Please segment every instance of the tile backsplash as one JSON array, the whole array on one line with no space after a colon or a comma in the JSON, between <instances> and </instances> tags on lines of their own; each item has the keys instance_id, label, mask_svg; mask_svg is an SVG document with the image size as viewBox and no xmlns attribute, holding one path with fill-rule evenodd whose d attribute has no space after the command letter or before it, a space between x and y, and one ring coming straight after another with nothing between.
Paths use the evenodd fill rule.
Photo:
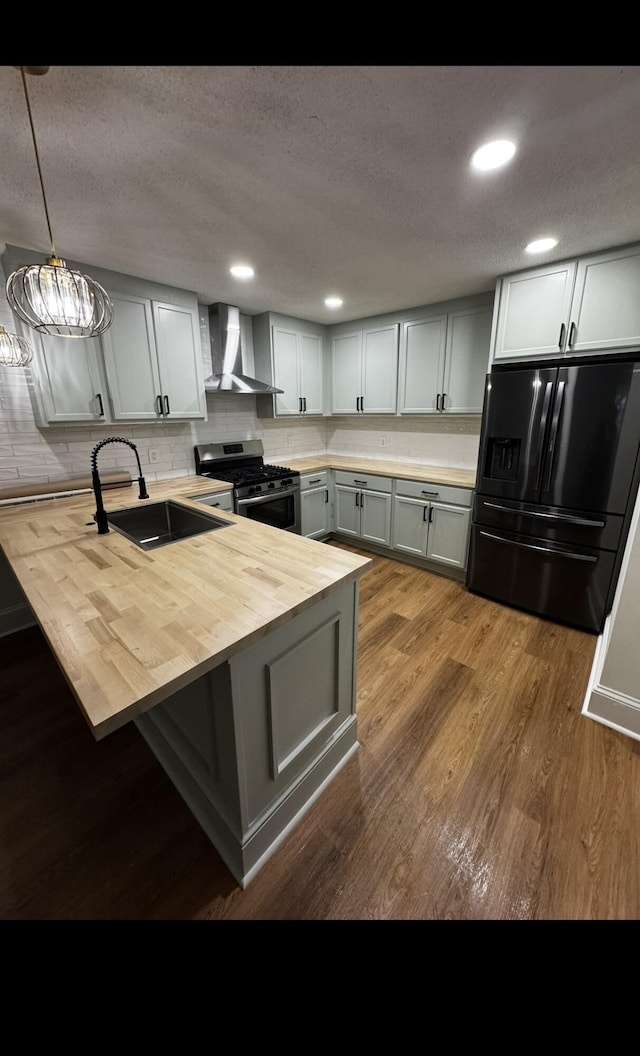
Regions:
<instances>
[{"instance_id":1,"label":"tile backsplash","mask_svg":"<svg viewBox=\"0 0 640 1056\"><path fill-rule=\"evenodd\" d=\"M293 458L325 453L353 455L474 469L478 452L480 418L378 417L374 419L329 418L273 420L257 418L254 396L207 396L208 422L119 426L57 426L40 429L33 414L33 382L29 368L0 368L0 493L25 483L48 483L65 477L90 474L90 451L100 439L122 431L137 444L145 477L149 480L188 475L194 471L193 445L201 443L240 439L262 438L265 461L285 465ZM115 446L105 451L101 469L134 469L128 448ZM201 312L201 334L206 375L211 372L207 317L205 308ZM15 332L15 323L2 289L0 296L0 325ZM149 461L150 449L158 453L156 462Z\"/></svg>"}]
</instances>

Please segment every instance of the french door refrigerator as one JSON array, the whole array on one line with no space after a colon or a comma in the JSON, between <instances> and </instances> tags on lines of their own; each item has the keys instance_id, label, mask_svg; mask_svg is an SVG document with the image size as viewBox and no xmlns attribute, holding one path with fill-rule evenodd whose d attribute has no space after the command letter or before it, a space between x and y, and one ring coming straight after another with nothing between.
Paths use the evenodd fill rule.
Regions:
<instances>
[{"instance_id":1,"label":"french door refrigerator","mask_svg":"<svg viewBox=\"0 0 640 1056\"><path fill-rule=\"evenodd\" d=\"M640 472L640 360L612 359L606 361L493 369L486 381L476 489L472 521L467 579L468 589L494 600L598 634L611 607Z\"/></svg>"}]
</instances>

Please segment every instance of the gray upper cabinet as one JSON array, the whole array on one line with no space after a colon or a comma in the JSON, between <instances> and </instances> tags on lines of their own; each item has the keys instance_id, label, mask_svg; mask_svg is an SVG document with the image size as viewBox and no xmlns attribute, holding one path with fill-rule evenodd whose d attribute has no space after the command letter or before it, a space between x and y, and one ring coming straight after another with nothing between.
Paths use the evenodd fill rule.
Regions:
<instances>
[{"instance_id":1,"label":"gray upper cabinet","mask_svg":"<svg viewBox=\"0 0 640 1056\"><path fill-rule=\"evenodd\" d=\"M273 326L272 335L273 359L273 374L275 386L284 390L282 394L276 395L276 415L298 415L302 414L321 415L323 411L323 353L321 337L296 330Z\"/></svg>"},{"instance_id":2,"label":"gray upper cabinet","mask_svg":"<svg viewBox=\"0 0 640 1056\"><path fill-rule=\"evenodd\" d=\"M197 301L194 295L192 306L174 304L109 290L114 307L113 323L103 336L106 368L114 421L205 419L206 411Z\"/></svg>"},{"instance_id":3,"label":"gray upper cabinet","mask_svg":"<svg viewBox=\"0 0 640 1056\"><path fill-rule=\"evenodd\" d=\"M348 333L334 334L332 341L332 356L331 379L332 396L331 405L332 414L395 414L397 409L398 323L355 330Z\"/></svg>"},{"instance_id":4,"label":"gray upper cabinet","mask_svg":"<svg viewBox=\"0 0 640 1056\"><path fill-rule=\"evenodd\" d=\"M400 354L399 413L404 414L479 414L482 410L485 377L488 368L492 311L490 306L480 306L411 320L403 323Z\"/></svg>"},{"instance_id":5,"label":"gray upper cabinet","mask_svg":"<svg viewBox=\"0 0 640 1056\"><path fill-rule=\"evenodd\" d=\"M41 425L55 425L59 422L92 421L99 425L103 421L107 425L111 420L107 390L107 382L99 338L71 339L38 334L34 330L27 335L22 332L32 345L34 352L33 370L36 380L38 415Z\"/></svg>"},{"instance_id":6,"label":"gray upper cabinet","mask_svg":"<svg viewBox=\"0 0 640 1056\"><path fill-rule=\"evenodd\" d=\"M38 415L42 425L70 422L92 422L98 424L110 422L109 404L101 343L100 338L84 339L71 339L38 334L34 331L25 332L25 328L21 328L34 350L33 368L36 384Z\"/></svg>"},{"instance_id":7,"label":"gray upper cabinet","mask_svg":"<svg viewBox=\"0 0 640 1056\"><path fill-rule=\"evenodd\" d=\"M255 373L258 379L283 390L280 394L259 394L256 399L257 417L270 417L322 415L324 411L325 361L325 344L326 328L322 325L286 317L270 312L252 317L252 327Z\"/></svg>"},{"instance_id":8,"label":"gray upper cabinet","mask_svg":"<svg viewBox=\"0 0 640 1056\"><path fill-rule=\"evenodd\" d=\"M68 267L87 272L105 288L114 304L112 325L98 339L72 339L40 336L31 331L28 336L34 347L35 398L41 424L130 421L156 421L206 419L204 376L197 296L192 292L105 270L91 264L68 260ZM42 263L42 256L31 251L8 245L2 255L5 275L21 265Z\"/></svg>"},{"instance_id":9,"label":"gray upper cabinet","mask_svg":"<svg viewBox=\"0 0 640 1056\"><path fill-rule=\"evenodd\" d=\"M493 361L526 360L548 357L570 356L640 348L640 246L634 245L587 256L575 261L563 262L506 276L499 280L496 292L496 308L492 346Z\"/></svg>"}]
</instances>

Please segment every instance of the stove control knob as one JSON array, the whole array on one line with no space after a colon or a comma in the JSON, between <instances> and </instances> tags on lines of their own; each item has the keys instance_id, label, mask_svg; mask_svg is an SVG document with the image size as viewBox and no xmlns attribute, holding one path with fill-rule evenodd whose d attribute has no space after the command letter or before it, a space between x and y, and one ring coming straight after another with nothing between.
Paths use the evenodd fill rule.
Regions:
<instances>
[{"instance_id":1,"label":"stove control knob","mask_svg":"<svg viewBox=\"0 0 640 1056\"><path fill-rule=\"evenodd\" d=\"M270 489L276 488L275 487L275 483L273 482L269 482L268 487Z\"/></svg>"},{"instance_id":2,"label":"stove control knob","mask_svg":"<svg viewBox=\"0 0 640 1056\"><path fill-rule=\"evenodd\" d=\"M254 490L256 491L254 492L261 492L262 488L261 489L261 485L256 485Z\"/></svg>"},{"instance_id":3,"label":"stove control knob","mask_svg":"<svg viewBox=\"0 0 640 1056\"><path fill-rule=\"evenodd\" d=\"M251 495L254 493L254 487L250 486L248 489L248 494Z\"/></svg>"},{"instance_id":4,"label":"stove control knob","mask_svg":"<svg viewBox=\"0 0 640 1056\"><path fill-rule=\"evenodd\" d=\"M288 486L292 484L292 482L291 478L286 478L281 481L282 486Z\"/></svg>"}]
</instances>

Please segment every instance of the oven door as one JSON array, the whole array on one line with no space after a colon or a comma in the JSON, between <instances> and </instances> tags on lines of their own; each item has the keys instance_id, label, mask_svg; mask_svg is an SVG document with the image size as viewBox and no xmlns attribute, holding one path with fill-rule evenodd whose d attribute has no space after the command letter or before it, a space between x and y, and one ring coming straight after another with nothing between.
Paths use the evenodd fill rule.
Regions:
<instances>
[{"instance_id":1,"label":"oven door","mask_svg":"<svg viewBox=\"0 0 640 1056\"><path fill-rule=\"evenodd\" d=\"M300 498L300 487L296 486L275 492L269 492L247 498L236 498L236 513L252 520L301 535Z\"/></svg>"}]
</instances>

